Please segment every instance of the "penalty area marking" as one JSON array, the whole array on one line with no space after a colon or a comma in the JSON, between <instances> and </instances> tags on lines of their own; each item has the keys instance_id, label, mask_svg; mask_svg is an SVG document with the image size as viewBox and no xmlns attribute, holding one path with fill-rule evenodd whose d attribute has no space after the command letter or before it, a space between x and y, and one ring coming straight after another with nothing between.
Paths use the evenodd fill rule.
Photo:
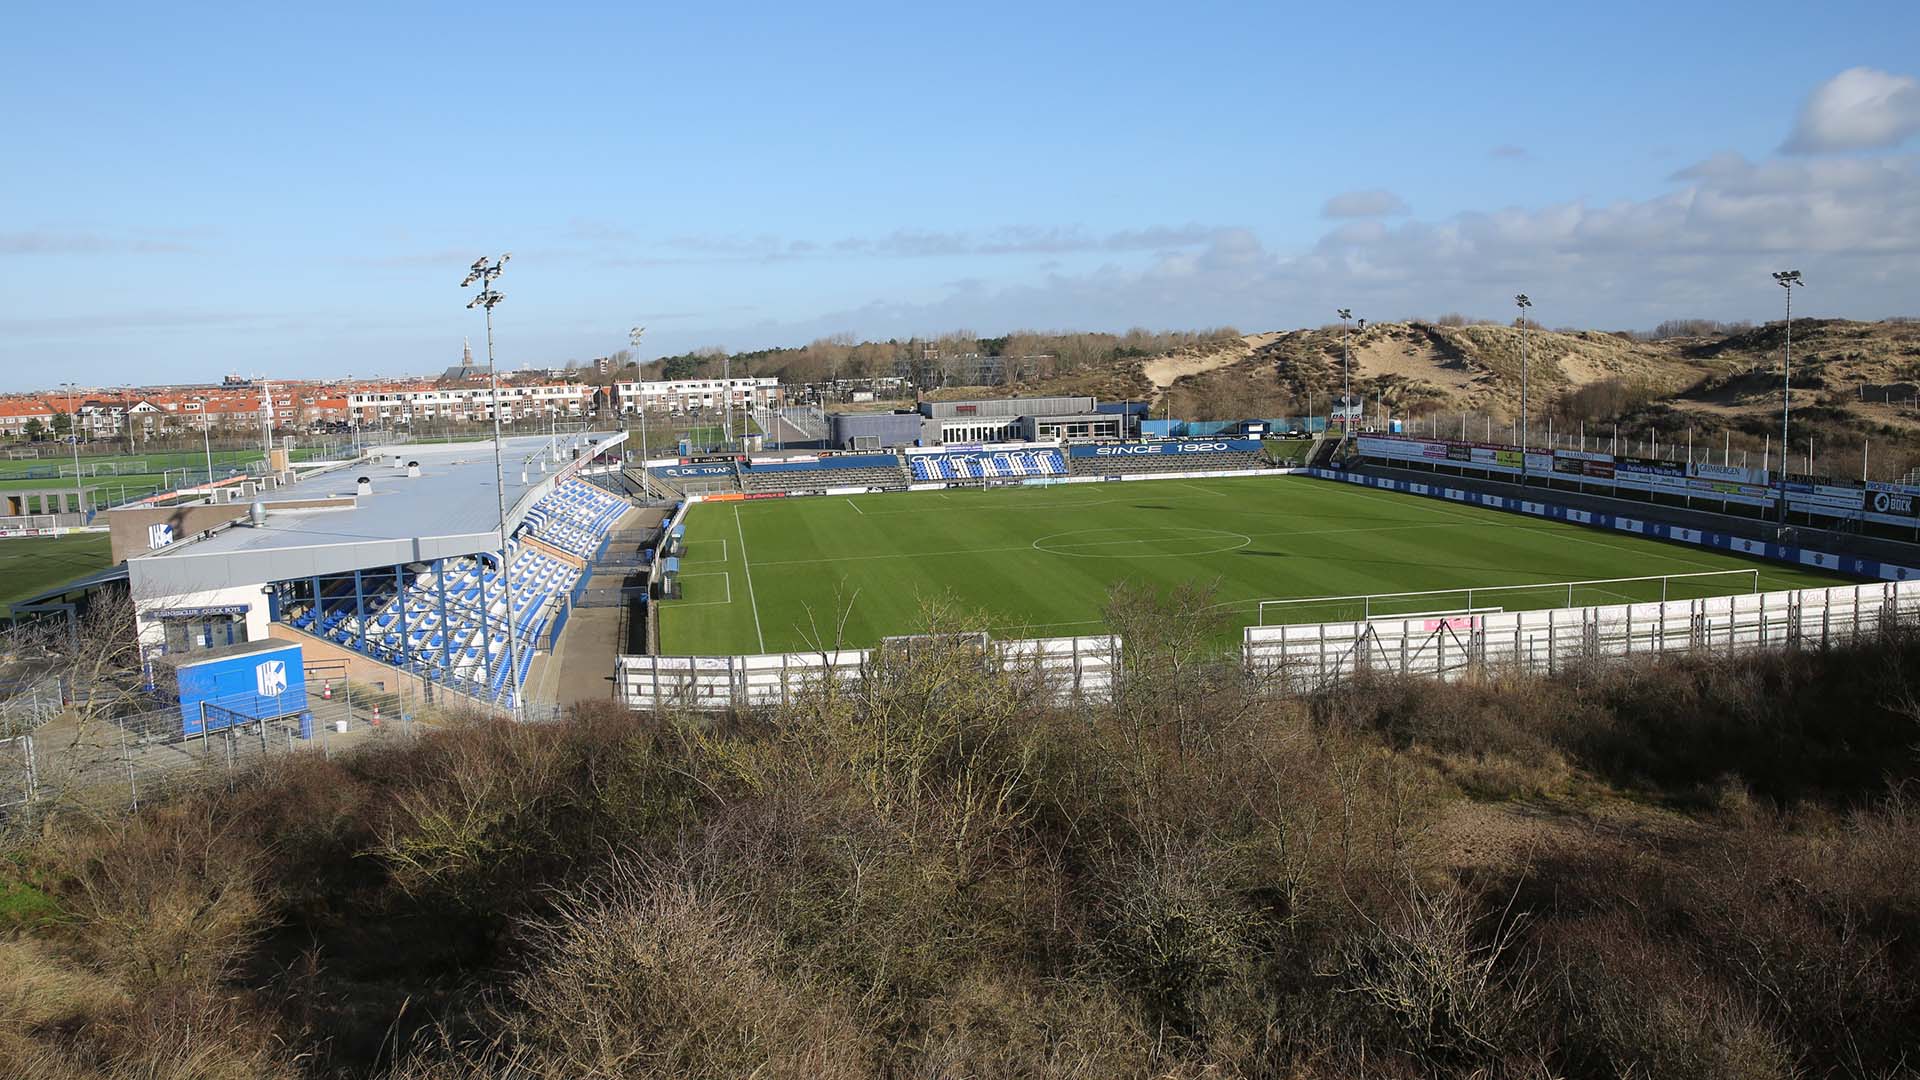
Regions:
<instances>
[{"instance_id":1,"label":"penalty area marking","mask_svg":"<svg viewBox=\"0 0 1920 1080\"><path fill-rule=\"evenodd\" d=\"M729 562L728 557L727 539L723 537L709 537L685 541L685 546L690 550L697 544L719 543L722 548L722 553L718 560L704 558L696 560L689 558L683 557L683 561L694 562L700 564L710 563L716 561L723 563Z\"/></svg>"},{"instance_id":2,"label":"penalty area marking","mask_svg":"<svg viewBox=\"0 0 1920 1080\"><path fill-rule=\"evenodd\" d=\"M723 570L680 575L680 580L683 584L691 579L721 576L725 587L725 598L720 600L690 601L672 601L671 605L675 607L714 606L731 604L730 572Z\"/></svg>"}]
</instances>

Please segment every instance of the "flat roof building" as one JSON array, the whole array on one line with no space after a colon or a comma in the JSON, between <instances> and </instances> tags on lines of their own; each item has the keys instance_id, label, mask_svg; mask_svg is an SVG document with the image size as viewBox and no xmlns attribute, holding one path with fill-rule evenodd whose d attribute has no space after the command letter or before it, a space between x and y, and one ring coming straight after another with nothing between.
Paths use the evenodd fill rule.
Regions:
<instances>
[{"instance_id":1,"label":"flat roof building","mask_svg":"<svg viewBox=\"0 0 1920 1080\"><path fill-rule=\"evenodd\" d=\"M566 599L557 582L573 583L629 505L611 494L574 479L580 467L623 451L625 432L503 439L502 474L514 595L505 595L492 443L384 446L356 460L244 496L242 501L125 508L107 514L116 554L125 553L139 639L156 652L196 651L273 636L341 646L483 699L519 682L546 626L557 636ZM509 661L500 655L509 620L522 635L523 653Z\"/></svg>"}]
</instances>

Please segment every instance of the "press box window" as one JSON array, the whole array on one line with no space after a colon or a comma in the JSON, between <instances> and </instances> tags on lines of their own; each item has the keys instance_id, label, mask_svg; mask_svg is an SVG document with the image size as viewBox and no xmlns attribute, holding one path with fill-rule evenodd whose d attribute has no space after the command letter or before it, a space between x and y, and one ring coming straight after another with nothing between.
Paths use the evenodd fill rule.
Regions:
<instances>
[{"instance_id":1,"label":"press box window","mask_svg":"<svg viewBox=\"0 0 1920 1080\"><path fill-rule=\"evenodd\" d=\"M204 651L248 641L245 617L240 615L215 615L195 617L162 617L166 653L173 654Z\"/></svg>"}]
</instances>

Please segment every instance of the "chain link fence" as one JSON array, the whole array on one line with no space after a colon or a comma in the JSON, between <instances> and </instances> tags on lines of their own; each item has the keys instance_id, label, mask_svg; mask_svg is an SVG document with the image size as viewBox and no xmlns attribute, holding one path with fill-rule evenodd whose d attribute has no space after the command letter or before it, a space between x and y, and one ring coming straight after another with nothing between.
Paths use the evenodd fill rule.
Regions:
<instances>
[{"instance_id":1,"label":"chain link fence","mask_svg":"<svg viewBox=\"0 0 1920 1080\"><path fill-rule=\"evenodd\" d=\"M303 700L284 701L266 717L211 703L201 706L196 717L185 717L179 707L113 717L89 717L69 709L40 707L36 722L0 728L0 819L25 822L53 809L82 808L104 811L131 809L174 792L215 783L231 784L242 772L270 758L313 752L326 757L410 739L446 720L445 713L410 690L392 691L349 684L307 693ZM4 706L17 716L18 694Z\"/></svg>"}]
</instances>

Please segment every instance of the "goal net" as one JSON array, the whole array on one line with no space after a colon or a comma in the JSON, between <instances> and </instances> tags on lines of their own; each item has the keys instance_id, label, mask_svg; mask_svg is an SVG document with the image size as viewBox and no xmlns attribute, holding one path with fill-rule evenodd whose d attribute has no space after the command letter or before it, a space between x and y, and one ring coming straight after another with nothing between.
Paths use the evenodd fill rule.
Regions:
<instances>
[{"instance_id":1,"label":"goal net","mask_svg":"<svg viewBox=\"0 0 1920 1080\"><path fill-rule=\"evenodd\" d=\"M1559 582L1477 586L1452 589L1261 600L1258 606L1258 625L1367 621L1372 619L1421 617L1437 613L1568 608L1695 599L1760 592L1758 568Z\"/></svg>"}]
</instances>

